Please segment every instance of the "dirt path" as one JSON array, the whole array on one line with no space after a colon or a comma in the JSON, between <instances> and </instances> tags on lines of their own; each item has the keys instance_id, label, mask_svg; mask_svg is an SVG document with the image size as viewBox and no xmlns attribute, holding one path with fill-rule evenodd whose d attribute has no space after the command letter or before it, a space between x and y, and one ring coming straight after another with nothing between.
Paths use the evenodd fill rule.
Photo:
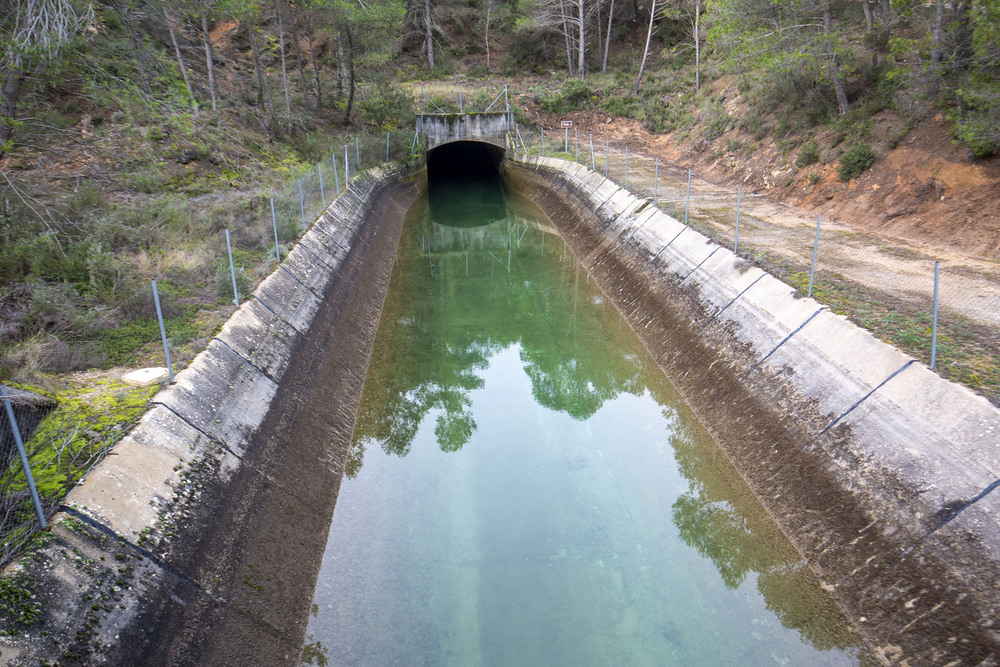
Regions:
<instances>
[{"instance_id":1,"label":"dirt path","mask_svg":"<svg viewBox=\"0 0 1000 667\"><path fill-rule=\"evenodd\" d=\"M835 220L823 219L821 226L816 272L819 280L834 275L889 295L929 312L933 307L934 261L940 262L940 309L942 316L959 315L979 325L1000 329L1000 264L927 245L878 235ZM808 273L816 234L817 215L746 190L740 198L739 247L742 253L750 250L783 260ZM655 157L631 144L628 149L628 189L652 200L655 188L657 201L661 208L683 220L687 203L687 170L661 159L657 170ZM738 190L733 187L712 183L693 172L688 216L693 223L707 226L716 237L734 243ZM626 147L620 144L607 146L605 136L594 135L595 153L592 161L588 133L579 135L579 161L604 173L606 163L613 180L625 184ZM558 130L548 130L547 155L562 148L562 141L557 141ZM571 133L569 158L578 157Z\"/></svg>"}]
</instances>

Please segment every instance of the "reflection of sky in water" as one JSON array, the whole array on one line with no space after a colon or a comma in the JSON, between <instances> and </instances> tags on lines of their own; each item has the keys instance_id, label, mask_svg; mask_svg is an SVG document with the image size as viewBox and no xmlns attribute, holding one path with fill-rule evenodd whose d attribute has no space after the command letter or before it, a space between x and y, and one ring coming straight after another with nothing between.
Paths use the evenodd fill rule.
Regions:
<instances>
[{"instance_id":1,"label":"reflection of sky in water","mask_svg":"<svg viewBox=\"0 0 1000 667\"><path fill-rule=\"evenodd\" d=\"M338 501L308 631L310 652L339 665L682 665L857 664L854 643L835 607L659 373L646 373L645 353L558 240L519 214L502 214L503 223L472 230L442 228L423 220L408 227L372 361L348 469Z\"/></svg>"}]
</instances>

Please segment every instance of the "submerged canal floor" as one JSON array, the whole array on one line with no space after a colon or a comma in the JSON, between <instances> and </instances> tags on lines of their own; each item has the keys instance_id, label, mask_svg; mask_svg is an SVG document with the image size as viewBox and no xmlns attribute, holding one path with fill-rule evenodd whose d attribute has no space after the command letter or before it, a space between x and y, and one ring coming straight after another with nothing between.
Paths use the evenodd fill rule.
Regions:
<instances>
[{"instance_id":1,"label":"submerged canal floor","mask_svg":"<svg viewBox=\"0 0 1000 667\"><path fill-rule=\"evenodd\" d=\"M420 206L405 228L373 355L345 480L341 487L315 592L301 663L342 665L851 665L863 662L860 638L663 375L544 218L524 202L505 207L467 187L444 211Z\"/></svg>"}]
</instances>

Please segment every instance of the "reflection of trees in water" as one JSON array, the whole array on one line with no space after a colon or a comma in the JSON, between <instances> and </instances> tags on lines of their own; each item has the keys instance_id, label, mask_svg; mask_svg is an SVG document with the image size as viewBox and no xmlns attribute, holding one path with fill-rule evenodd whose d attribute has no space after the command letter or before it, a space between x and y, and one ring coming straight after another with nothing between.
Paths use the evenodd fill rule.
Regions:
<instances>
[{"instance_id":1,"label":"reflection of trees in water","mask_svg":"<svg viewBox=\"0 0 1000 667\"><path fill-rule=\"evenodd\" d=\"M351 478L361 469L366 444L376 442L388 453L406 456L422 420L436 411L435 435L442 451L459 451L471 438L477 426L471 412L471 392L484 386L481 375L494 355L516 343L537 403L585 421L606 402L624 392L637 395L648 389L662 406L668 404L661 376L645 379L644 364L629 337L616 335L621 323L616 310L598 305L600 297L571 257L561 260L562 240L550 235L542 248L542 232L513 215L507 221L475 229L449 229L430 224L409 225L388 295L346 471ZM691 488L673 503L673 520L683 540L715 564L726 586L734 589L756 572L758 590L785 627L796 629L819 650L846 649L860 644L835 605L711 439L697 436L683 420L669 419L679 430L671 437L676 460ZM512 258L510 274L506 266L508 250Z\"/></svg>"},{"instance_id":2,"label":"reflection of trees in water","mask_svg":"<svg viewBox=\"0 0 1000 667\"><path fill-rule=\"evenodd\" d=\"M477 426L471 412L471 392L484 386L480 373L488 367L490 356L518 343L535 398L540 404L582 420L594 414L605 401L625 391L636 394L646 389L639 377L640 364L613 333L618 317L599 307L579 308L576 302L595 301L596 289L580 285L579 270L570 260L558 262L563 243L549 238L543 255L542 232L520 217L511 215L503 222L475 229L454 229L431 224L409 227L385 307L347 470L351 477L361 468L365 444L376 441L387 453L406 456L422 419L436 411L435 433L442 451L458 451L470 440ZM507 253L511 255L511 272L507 274Z\"/></svg>"},{"instance_id":3,"label":"reflection of trees in water","mask_svg":"<svg viewBox=\"0 0 1000 667\"><path fill-rule=\"evenodd\" d=\"M743 480L721 454L714 442L699 442L689 430L680 425L677 435L672 437L672 445L680 470L692 485L673 504L673 520L683 540L714 563L727 587L735 590L752 573L757 573L757 588L764 597L767 606L779 619L784 627L794 629L819 650L846 649L860 645L860 639L852 630L831 598L820 586L813 573L753 496Z\"/></svg>"}]
</instances>

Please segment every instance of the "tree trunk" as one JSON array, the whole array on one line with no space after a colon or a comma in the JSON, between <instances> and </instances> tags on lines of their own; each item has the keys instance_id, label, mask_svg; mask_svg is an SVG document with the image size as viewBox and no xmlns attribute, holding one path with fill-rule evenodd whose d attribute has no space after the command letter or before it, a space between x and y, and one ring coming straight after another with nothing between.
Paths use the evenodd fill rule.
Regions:
<instances>
[{"instance_id":1,"label":"tree trunk","mask_svg":"<svg viewBox=\"0 0 1000 667\"><path fill-rule=\"evenodd\" d=\"M296 57L296 61L304 103L308 106L308 101L309 95L307 79L305 72L304 60L299 43L299 20L297 16L293 15L290 5L288 5L286 0L286 7L288 10L288 14L291 19L290 31L291 35L291 39Z\"/></svg>"},{"instance_id":2,"label":"tree trunk","mask_svg":"<svg viewBox=\"0 0 1000 667\"><path fill-rule=\"evenodd\" d=\"M614 11L614 0L611 0L609 10L607 30L605 38L605 44L602 67L602 74L606 74L612 29L612 22Z\"/></svg>"},{"instance_id":3,"label":"tree trunk","mask_svg":"<svg viewBox=\"0 0 1000 667\"><path fill-rule=\"evenodd\" d=\"M258 103L265 111L269 118L273 118L273 105L271 101L270 91L267 82L267 78L260 57L260 48L257 41L256 34L256 26L250 26L249 30L249 34L252 50L252 54L258 86L257 97Z\"/></svg>"},{"instance_id":4,"label":"tree trunk","mask_svg":"<svg viewBox=\"0 0 1000 667\"><path fill-rule=\"evenodd\" d=\"M832 14L830 0L825 0L823 6L824 30L824 36L826 40L827 57L829 74L834 88L838 105L838 110L840 115L846 114L848 110L848 101L839 70L837 60L836 51L833 45Z\"/></svg>"},{"instance_id":5,"label":"tree trunk","mask_svg":"<svg viewBox=\"0 0 1000 667\"><path fill-rule=\"evenodd\" d=\"M585 59L585 0L577 0L578 4L578 35L579 39L578 46L578 58L577 67L579 76L581 80L586 78Z\"/></svg>"},{"instance_id":6,"label":"tree trunk","mask_svg":"<svg viewBox=\"0 0 1000 667\"><path fill-rule=\"evenodd\" d=\"M356 84L354 60L354 52L353 37L349 24L344 30L347 42L347 61L349 90L348 99L344 114L343 123L345 127L349 125L355 92Z\"/></svg>"},{"instance_id":7,"label":"tree trunk","mask_svg":"<svg viewBox=\"0 0 1000 667\"><path fill-rule=\"evenodd\" d=\"M573 46L571 40L571 34L569 28L569 21L565 5L565 0L560 0L560 15L566 50L568 72L570 76L574 76L573 55Z\"/></svg>"},{"instance_id":8,"label":"tree trunk","mask_svg":"<svg viewBox=\"0 0 1000 667\"><path fill-rule=\"evenodd\" d=\"M307 27L306 34L310 60L312 64L316 88L316 98L317 108L322 108L322 95L321 80L319 74L318 65L314 51L312 33L308 26Z\"/></svg>"},{"instance_id":9,"label":"tree trunk","mask_svg":"<svg viewBox=\"0 0 1000 667\"><path fill-rule=\"evenodd\" d=\"M431 14L430 0L425 0L424 5L425 33L425 47L428 60L429 69L433 71L435 66L434 59L433 32L433 26Z\"/></svg>"},{"instance_id":10,"label":"tree trunk","mask_svg":"<svg viewBox=\"0 0 1000 667\"><path fill-rule=\"evenodd\" d=\"M192 88L187 70L176 35L171 17L166 7L164 7L164 14L172 43L180 70L195 114L197 114L197 102Z\"/></svg>"},{"instance_id":11,"label":"tree trunk","mask_svg":"<svg viewBox=\"0 0 1000 667\"><path fill-rule=\"evenodd\" d=\"M212 112L217 111L217 100L213 56L208 27L207 13L203 12L201 18L204 46L206 58L206 64L209 82L209 86Z\"/></svg>"},{"instance_id":12,"label":"tree trunk","mask_svg":"<svg viewBox=\"0 0 1000 667\"><path fill-rule=\"evenodd\" d=\"M700 67L701 63L700 58L700 0L696 0L694 22L694 38L696 62L696 92L700 90Z\"/></svg>"},{"instance_id":13,"label":"tree trunk","mask_svg":"<svg viewBox=\"0 0 1000 667\"><path fill-rule=\"evenodd\" d=\"M285 38L283 14L280 3L276 3L279 32L279 46L283 89L286 106L286 125L287 133L290 137L292 133L292 116L290 102L290 88L287 75L286 59L285 54Z\"/></svg>"},{"instance_id":14,"label":"tree trunk","mask_svg":"<svg viewBox=\"0 0 1000 667\"><path fill-rule=\"evenodd\" d=\"M862 5L863 9L872 52L872 69L876 69L878 62L878 38L876 26L875 9L874 4L876 0L863 0Z\"/></svg>"},{"instance_id":15,"label":"tree trunk","mask_svg":"<svg viewBox=\"0 0 1000 667\"><path fill-rule=\"evenodd\" d=\"M338 37L337 42L337 53L338 57L337 66L337 99L343 98L343 88L344 80L346 77L346 58L341 37Z\"/></svg>"},{"instance_id":16,"label":"tree trunk","mask_svg":"<svg viewBox=\"0 0 1000 667\"><path fill-rule=\"evenodd\" d=\"M645 44L643 57L640 64L640 68L638 74L633 90L633 95L637 93L639 88L645 65L647 58L655 16L656 0L652 0L652 4L650 10L650 18L646 41Z\"/></svg>"},{"instance_id":17,"label":"tree trunk","mask_svg":"<svg viewBox=\"0 0 1000 667\"><path fill-rule=\"evenodd\" d=\"M942 41L943 35L944 11L943 0L936 0L934 22L932 30L932 37L933 47L930 56L930 69L931 78L929 92L929 96L932 100L937 98L940 89L941 71L941 63L943 51L943 46Z\"/></svg>"},{"instance_id":18,"label":"tree trunk","mask_svg":"<svg viewBox=\"0 0 1000 667\"><path fill-rule=\"evenodd\" d=\"M10 148L14 129L14 117L21 92L24 78L23 71L16 67L5 68L2 95L0 99L0 160Z\"/></svg>"},{"instance_id":19,"label":"tree trunk","mask_svg":"<svg viewBox=\"0 0 1000 667\"><path fill-rule=\"evenodd\" d=\"M489 33L492 4L492 0L489 0L486 18L485 31L485 40L486 62L486 70L487 74L490 73L490 54Z\"/></svg>"}]
</instances>

